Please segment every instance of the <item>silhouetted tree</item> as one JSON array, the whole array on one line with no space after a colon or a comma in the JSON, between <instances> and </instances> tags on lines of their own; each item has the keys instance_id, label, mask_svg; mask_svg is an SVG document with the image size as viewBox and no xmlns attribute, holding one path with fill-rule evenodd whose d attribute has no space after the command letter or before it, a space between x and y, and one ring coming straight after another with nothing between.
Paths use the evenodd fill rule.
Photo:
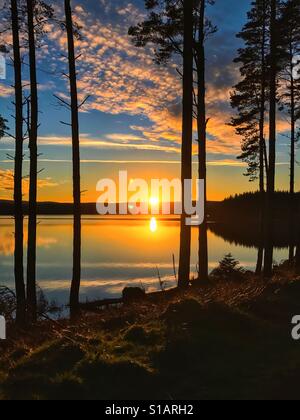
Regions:
<instances>
[{"instance_id":1,"label":"silhouetted tree","mask_svg":"<svg viewBox=\"0 0 300 420\"><path fill-rule=\"evenodd\" d=\"M193 5L191 1L184 0L184 38L183 61L183 87L182 136L182 163L181 168L182 190L183 197L182 204L186 193L185 180L192 180L192 152L193 130L193 47L194 43L193 12ZM179 264L179 287L186 287L189 285L190 277L191 239L191 226L187 225L186 220L187 216L184 210L181 219L180 249Z\"/></svg>"},{"instance_id":2,"label":"silhouetted tree","mask_svg":"<svg viewBox=\"0 0 300 420\"><path fill-rule=\"evenodd\" d=\"M150 43L155 46L155 61L159 64L165 64L174 54L179 56L181 61L183 58L184 12L183 8L184 2L176 0L166 0L160 1L150 0L146 0L145 5L149 13L147 20L129 29L129 34L131 35L136 46L143 47ZM207 4L214 4L213 0L193 1L193 16L192 25L194 28L193 39L193 48L195 75L193 79L194 85L194 108L193 113L197 120L197 124L199 148L198 156L199 158L199 177L205 181L205 205L206 203L206 126L207 122L206 118L205 95L206 88L205 83L205 50L204 45L207 37L217 30L205 16L205 8ZM207 236L206 219L206 213L204 224L200 227L199 238L199 278L205 280L208 276ZM181 255L184 255L183 248L188 246L191 241L184 239L182 234L181 249ZM188 258L189 252L185 251ZM178 71L182 76L182 71ZM186 139L186 134L182 136ZM187 167L186 163L182 164ZM186 158L182 155L182 159Z\"/></svg>"},{"instance_id":3,"label":"silhouetted tree","mask_svg":"<svg viewBox=\"0 0 300 420\"><path fill-rule=\"evenodd\" d=\"M197 97L196 104L198 140L198 158L199 164L198 173L199 179L204 180L205 189L204 192L204 219L203 223L199 228L198 267L199 277L199 281L203 282L208 280L208 248L207 225L207 167L206 163L207 151L207 125L208 121L206 117L206 76L205 72L206 68L205 45L206 37L216 32L216 28L205 18L205 11L207 3L214 4L214 1L200 0L198 8L198 12L196 9L195 42L195 59L197 74Z\"/></svg>"},{"instance_id":4,"label":"silhouetted tree","mask_svg":"<svg viewBox=\"0 0 300 420\"><path fill-rule=\"evenodd\" d=\"M246 175L254 182L259 177L259 189L263 194L265 190L265 178L267 167L265 156L265 118L268 95L268 57L270 49L269 43L270 5L270 0L257 0L252 3L252 8L248 15L248 21L241 32L237 36L244 41L246 47L239 49L239 56L234 61L241 65L240 70L242 80L235 87L234 91L231 96L231 103L232 107L237 109L238 115L232 119L231 123L236 129L237 134L243 137L242 148L242 153L239 158L247 163L248 166Z\"/></svg>"},{"instance_id":5,"label":"silhouetted tree","mask_svg":"<svg viewBox=\"0 0 300 420\"><path fill-rule=\"evenodd\" d=\"M281 31L281 38L283 41L283 62L284 66L281 75L282 86L280 98L282 107L289 113L291 130L290 131L290 221L290 229L291 243L289 251L289 260L292 265L294 261L295 235L294 217L296 209L295 194L295 176L297 125L300 115L300 88L299 75L297 71L300 61L300 0L290 0L282 6Z\"/></svg>"},{"instance_id":6,"label":"silhouetted tree","mask_svg":"<svg viewBox=\"0 0 300 420\"><path fill-rule=\"evenodd\" d=\"M269 162L267 182L266 213L266 245L264 263L264 276L269 279L272 275L273 261L273 246L272 241L273 219L273 202L275 190L276 158L276 141L277 133L276 129L277 123L278 78L279 70L280 70L279 63L280 56L279 51L280 26L278 22L279 16L279 0L271 0L270 27L270 55L269 60L270 64L269 79Z\"/></svg>"},{"instance_id":7,"label":"silhouetted tree","mask_svg":"<svg viewBox=\"0 0 300 420\"><path fill-rule=\"evenodd\" d=\"M29 190L29 211L28 234L27 269L27 294L28 314L31 322L36 321L37 313L36 280L36 250L37 228L37 192L38 170L38 91L37 78L36 55L36 44L37 40L43 33L45 22L53 16L53 9L41 0L26 0L27 25L28 37L29 62L30 76L30 122L28 120L29 132L30 167Z\"/></svg>"},{"instance_id":8,"label":"silhouetted tree","mask_svg":"<svg viewBox=\"0 0 300 420\"><path fill-rule=\"evenodd\" d=\"M14 78L14 91L15 97L14 101L15 111L15 156L14 179L14 195L15 217L15 244L14 263L15 281L17 304L16 320L19 325L24 326L26 322L26 299L24 277L23 254L23 240L24 236L23 227L22 178L23 156L23 98L22 75L22 70L20 46L20 36L19 31L20 27L19 10L19 4L17 0L11 0L10 6L11 8L11 23L13 43L13 56Z\"/></svg>"},{"instance_id":9,"label":"silhouetted tree","mask_svg":"<svg viewBox=\"0 0 300 420\"><path fill-rule=\"evenodd\" d=\"M36 319L36 309L37 305L36 288L36 247L37 225L37 169L38 151L37 146L38 124L38 99L37 82L36 59L35 31L34 26L34 0L27 0L27 16L29 52L30 74L30 122L28 122L30 127L29 134L30 165L29 194L29 210L28 233L27 268L27 295L28 315L33 323Z\"/></svg>"},{"instance_id":10,"label":"silhouetted tree","mask_svg":"<svg viewBox=\"0 0 300 420\"><path fill-rule=\"evenodd\" d=\"M0 140L5 134L7 129L8 129L6 125L7 121L8 120L5 120L0 114Z\"/></svg>"},{"instance_id":11,"label":"silhouetted tree","mask_svg":"<svg viewBox=\"0 0 300 420\"><path fill-rule=\"evenodd\" d=\"M296 251L295 265L296 273L299 274L300 274L300 241L299 239L300 235L298 235L298 237L296 249Z\"/></svg>"},{"instance_id":12,"label":"silhouetted tree","mask_svg":"<svg viewBox=\"0 0 300 420\"><path fill-rule=\"evenodd\" d=\"M79 311L79 298L81 275L81 209L80 154L79 121L79 117L78 112L79 108L77 86L76 60L74 42L74 34L77 35L78 33L73 23L71 4L70 0L65 0L65 26L67 34L68 48L69 77L70 85L71 107L72 146L73 162L73 198L74 202L73 249L73 274L70 297L71 316L76 316Z\"/></svg>"},{"instance_id":13,"label":"silhouetted tree","mask_svg":"<svg viewBox=\"0 0 300 420\"><path fill-rule=\"evenodd\" d=\"M283 109L286 109L290 117L291 132L290 165L290 191L291 195L294 195L295 189L295 159L296 131L296 126L297 122L300 118L300 88L299 75L297 71L300 61L300 0L290 0L283 5L281 23L282 30L281 31L284 52L283 63L284 67L281 73L281 79L283 83L283 88L280 97Z\"/></svg>"},{"instance_id":14,"label":"silhouetted tree","mask_svg":"<svg viewBox=\"0 0 300 420\"><path fill-rule=\"evenodd\" d=\"M257 275L261 274L263 262L264 248L264 218L265 196L265 180L268 170L268 162L266 150L265 132L266 118L266 111L268 96L268 75L269 71L268 58L270 51L270 36L269 32L270 24L270 0L257 0L252 3L252 8L248 15L248 20L242 31L237 36L245 42L245 47L239 50L239 55L235 62L241 65L240 71L242 79L235 87L235 89L231 96L231 103L232 107L237 109L238 115L232 119L231 125L235 128L238 135L242 136L242 153L238 158L246 162L248 166L246 174L252 182L259 178L259 188L261 195L260 234L260 243L257 260L256 271Z\"/></svg>"},{"instance_id":15,"label":"silhouetted tree","mask_svg":"<svg viewBox=\"0 0 300 420\"><path fill-rule=\"evenodd\" d=\"M5 120L0 114L0 137L1 139L4 135L6 130L7 130L7 125L6 127L7 120Z\"/></svg>"},{"instance_id":16,"label":"silhouetted tree","mask_svg":"<svg viewBox=\"0 0 300 420\"><path fill-rule=\"evenodd\" d=\"M217 280L238 281L242 279L245 273L244 267L240 267L240 262L235 259L232 255L233 254L228 254L224 256L224 257L220 262L218 267L213 270L211 274L212 278L216 279Z\"/></svg>"},{"instance_id":17,"label":"silhouetted tree","mask_svg":"<svg viewBox=\"0 0 300 420\"><path fill-rule=\"evenodd\" d=\"M177 0L145 0L145 8L149 13L145 21L142 22L135 26L130 27L128 32L130 36L132 36L134 44L138 47L144 47L150 43L154 45L155 57L155 62L160 65L162 64L166 64L174 54L179 55L182 61L183 53L183 39L184 33L183 10L183 3Z\"/></svg>"}]
</instances>

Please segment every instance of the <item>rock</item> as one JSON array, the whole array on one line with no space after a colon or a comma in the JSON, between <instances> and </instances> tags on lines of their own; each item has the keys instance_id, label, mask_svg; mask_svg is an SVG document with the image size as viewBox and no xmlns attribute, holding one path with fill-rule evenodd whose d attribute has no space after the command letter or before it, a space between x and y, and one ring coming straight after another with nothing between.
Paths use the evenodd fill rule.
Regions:
<instances>
[{"instance_id":1,"label":"rock","mask_svg":"<svg viewBox=\"0 0 300 420\"><path fill-rule=\"evenodd\" d=\"M123 289L122 295L124 303L129 303L138 302L144 300L146 296L145 290L142 289L137 287L127 287Z\"/></svg>"}]
</instances>

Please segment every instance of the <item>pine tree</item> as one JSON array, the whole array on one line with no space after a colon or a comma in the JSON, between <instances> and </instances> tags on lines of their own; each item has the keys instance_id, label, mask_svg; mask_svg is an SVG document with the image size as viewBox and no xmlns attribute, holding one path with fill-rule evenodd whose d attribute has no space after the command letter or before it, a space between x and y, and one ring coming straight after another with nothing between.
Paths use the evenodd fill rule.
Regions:
<instances>
[{"instance_id":1,"label":"pine tree","mask_svg":"<svg viewBox=\"0 0 300 420\"><path fill-rule=\"evenodd\" d=\"M282 86L280 98L283 109L287 111L290 117L290 124L291 128L290 137L291 142L290 155L290 192L292 196L295 191L295 150L297 134L297 123L300 118L300 86L299 75L297 71L299 67L300 61L300 0L290 0L283 5L281 23L282 28L281 32L284 45L284 66L281 75Z\"/></svg>"},{"instance_id":2,"label":"pine tree","mask_svg":"<svg viewBox=\"0 0 300 420\"><path fill-rule=\"evenodd\" d=\"M73 271L70 295L70 313L72 318L76 318L80 311L79 298L81 278L81 179L80 156L80 140L79 117L79 111L85 104L89 98L89 95L79 104L77 81L77 75L76 62L80 56L75 56L75 39L80 40L81 38L80 27L74 19L71 3L71 0L64 0L64 6L65 18L60 24L61 29L66 32L67 40L67 49L68 71L67 77L69 81L70 102L60 96L54 95L61 105L69 110L71 115L71 122L61 122L63 124L71 127L72 135L72 154L73 176Z\"/></svg>"},{"instance_id":3,"label":"pine tree","mask_svg":"<svg viewBox=\"0 0 300 420\"><path fill-rule=\"evenodd\" d=\"M215 4L211 1L209 2L202 0L196 12L195 51L195 60L197 75L196 118L197 116L198 146L198 163L199 161L198 175L200 180L204 180L204 219L203 223L199 228L198 264L198 272L199 276L198 280L202 282L208 281L208 248L207 225L207 144L207 126L208 120L206 116L206 59L205 42L208 36L213 34L218 30L206 18L206 8L207 4Z\"/></svg>"},{"instance_id":4,"label":"pine tree","mask_svg":"<svg viewBox=\"0 0 300 420\"><path fill-rule=\"evenodd\" d=\"M5 134L6 129L7 131L7 125L6 127L7 120L5 120L0 114L0 138L2 138Z\"/></svg>"},{"instance_id":5,"label":"pine tree","mask_svg":"<svg viewBox=\"0 0 300 420\"><path fill-rule=\"evenodd\" d=\"M228 254L220 261L219 266L212 271L211 276L216 279L221 280L237 281L242 279L243 275L245 274L245 270L241 267L240 266L240 262L235 259L232 255L233 254Z\"/></svg>"},{"instance_id":6,"label":"pine tree","mask_svg":"<svg viewBox=\"0 0 300 420\"><path fill-rule=\"evenodd\" d=\"M183 3L177 0L145 0L145 7L149 14L148 15L146 20L135 26L130 27L128 32L131 37L132 35L133 43L138 47L145 47L150 43L154 45L155 62L160 65L168 62L174 54L183 58L183 42L184 32Z\"/></svg>"},{"instance_id":7,"label":"pine tree","mask_svg":"<svg viewBox=\"0 0 300 420\"><path fill-rule=\"evenodd\" d=\"M30 122L28 120L29 132L30 167L29 190L29 208L27 266L27 296L28 314L31 322L35 322L37 315L36 278L36 252L37 230L37 193L38 171L38 92L37 76L36 55L37 42L44 33L44 26L47 21L53 17L53 9L41 0L26 0L26 7L25 11L27 16L28 45L29 57L30 83Z\"/></svg>"},{"instance_id":8,"label":"pine tree","mask_svg":"<svg viewBox=\"0 0 300 420\"><path fill-rule=\"evenodd\" d=\"M149 12L148 19L134 27L129 28L129 34L131 35L136 46L143 47L149 43L154 44L155 50L155 61L159 64L165 64L170 60L173 55L179 55L180 59L183 60L183 2L176 0L166 0L162 1L150 0L145 1L146 8ZM207 4L213 4L213 0L198 0L193 2L193 16L191 21L191 25L194 29L193 34L193 55L196 72L193 79L194 87L194 105L193 114L196 115L199 147L198 155L199 159L199 178L205 180L205 209L206 207L206 127L207 123L206 116L206 107L205 94L206 90L205 75L205 42L207 37L215 32L216 28L206 19L205 12L205 8ZM206 224L207 216L205 211L205 220L199 231L199 278L205 281L208 277L207 227ZM190 252L188 248L191 240L187 238L188 234L184 235L185 227L182 223L181 252L181 261L185 261L185 268L181 271L186 273L187 267L186 262L189 258ZM182 156L183 165L182 169L189 167L190 157ZM188 136L183 131L183 140ZM190 277L185 274L185 278ZM186 258L182 257L186 254Z\"/></svg>"},{"instance_id":9,"label":"pine tree","mask_svg":"<svg viewBox=\"0 0 300 420\"><path fill-rule=\"evenodd\" d=\"M298 275L300 275L300 242L299 227L298 230L298 237L296 247L295 265L295 270Z\"/></svg>"},{"instance_id":10,"label":"pine tree","mask_svg":"<svg viewBox=\"0 0 300 420\"><path fill-rule=\"evenodd\" d=\"M13 56L14 78L14 91L15 97L14 101L15 113L15 150L14 183L15 228L15 248L14 259L15 281L17 303L16 318L17 324L23 326L26 324L26 299L24 277L23 254L23 240L24 236L23 227L23 206L22 183L23 155L23 97L22 74L20 35L20 12L18 0L11 0L10 6L11 8L11 23L13 43Z\"/></svg>"},{"instance_id":11,"label":"pine tree","mask_svg":"<svg viewBox=\"0 0 300 420\"><path fill-rule=\"evenodd\" d=\"M278 91L278 79L280 68L281 59L280 50L280 36L279 11L280 0L271 0L270 19L270 50L269 61L270 65L269 76L269 161L267 183L266 208L266 225L265 242L266 246L265 250L264 267L264 274L265 278L271 278L273 266L273 222L274 210L273 208L275 188L276 166L276 151L277 129L277 113Z\"/></svg>"},{"instance_id":12,"label":"pine tree","mask_svg":"<svg viewBox=\"0 0 300 420\"><path fill-rule=\"evenodd\" d=\"M192 179L192 152L193 130L193 40L193 6L191 1L184 1L184 37L183 60L183 94L182 103L183 107L182 114L182 154L181 169L182 191L182 196L184 199L186 193L185 186L185 180ZM186 220L188 216L183 212L181 219L180 250L179 263L179 287L188 287L190 280L191 241L191 226L187 225Z\"/></svg>"},{"instance_id":13,"label":"pine tree","mask_svg":"<svg viewBox=\"0 0 300 420\"><path fill-rule=\"evenodd\" d=\"M290 0L282 5L281 30L281 38L283 41L283 68L281 72L281 91L280 99L283 110L287 111L290 121L290 241L289 260L292 265L294 261L295 238L294 225L295 221L294 217L296 209L295 192L295 174L296 152L297 124L300 118L300 84L298 71L300 51L300 0Z\"/></svg>"},{"instance_id":14,"label":"pine tree","mask_svg":"<svg viewBox=\"0 0 300 420\"><path fill-rule=\"evenodd\" d=\"M73 23L71 4L70 0L65 0L65 26L67 34L68 48L69 80L70 81L71 111L72 143L73 165L73 189L74 211L73 236L73 275L70 296L71 317L77 316L79 309L79 296L81 276L81 209L80 154L79 121L79 108L77 88L76 58L75 54L74 37L77 33Z\"/></svg>"},{"instance_id":15,"label":"pine tree","mask_svg":"<svg viewBox=\"0 0 300 420\"><path fill-rule=\"evenodd\" d=\"M260 276L262 269L264 252L265 184L265 180L268 174L268 162L265 136L266 126L266 118L268 94L269 90L268 85L270 42L270 0L257 0L252 3L252 8L248 14L248 20L243 29L237 36L244 41L245 46L239 50L239 54L234 63L240 64L240 71L242 79L236 86L231 96L231 104L233 108L237 110L238 115L232 118L231 125L236 128L236 133L242 137L242 154L237 158L247 163L247 171L245 174L252 183L259 179L259 190L261 194L260 229L260 244L257 257L256 274Z\"/></svg>"}]
</instances>

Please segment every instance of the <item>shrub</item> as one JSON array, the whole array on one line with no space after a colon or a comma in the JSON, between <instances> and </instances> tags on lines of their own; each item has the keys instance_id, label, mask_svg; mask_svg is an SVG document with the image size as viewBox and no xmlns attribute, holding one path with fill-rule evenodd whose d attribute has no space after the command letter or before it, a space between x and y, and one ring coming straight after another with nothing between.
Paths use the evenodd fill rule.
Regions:
<instances>
[{"instance_id":1,"label":"shrub","mask_svg":"<svg viewBox=\"0 0 300 420\"><path fill-rule=\"evenodd\" d=\"M238 266L241 264L231 255L233 254L228 254L221 260L218 267L212 271L211 276L217 280L238 281L242 280L245 273L245 272L244 268Z\"/></svg>"}]
</instances>

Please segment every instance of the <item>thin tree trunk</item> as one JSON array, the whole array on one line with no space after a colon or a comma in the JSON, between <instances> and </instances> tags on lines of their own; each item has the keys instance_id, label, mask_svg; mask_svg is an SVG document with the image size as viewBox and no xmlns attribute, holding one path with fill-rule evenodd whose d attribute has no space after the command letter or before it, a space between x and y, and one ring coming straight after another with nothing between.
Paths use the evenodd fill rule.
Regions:
<instances>
[{"instance_id":1,"label":"thin tree trunk","mask_svg":"<svg viewBox=\"0 0 300 420\"><path fill-rule=\"evenodd\" d=\"M17 0L11 0L11 13L13 44L14 65L15 93L15 144L14 187L15 224L15 241L14 264L15 283L17 302L16 319L17 325L24 326L26 323L26 300L24 278L23 253L23 240L24 236L23 225L22 180L23 150L23 105L22 82L22 73L20 47L19 30L19 24L18 5Z\"/></svg>"},{"instance_id":2,"label":"thin tree trunk","mask_svg":"<svg viewBox=\"0 0 300 420\"><path fill-rule=\"evenodd\" d=\"M290 238L289 257L289 261L291 265L293 265L295 256L294 253L295 245L294 240L294 236L295 198L295 150L296 128L295 97L295 90L294 71L293 54L292 45L290 45L290 55L291 61L290 66L291 78L290 82L291 94L291 139L290 162Z\"/></svg>"},{"instance_id":3,"label":"thin tree trunk","mask_svg":"<svg viewBox=\"0 0 300 420\"><path fill-rule=\"evenodd\" d=\"M294 80L292 75L291 80L291 153L290 160L291 158L290 165L290 192L292 200L292 204L293 206L293 201L295 190L295 150L296 128L295 107L295 93Z\"/></svg>"},{"instance_id":4,"label":"thin tree trunk","mask_svg":"<svg viewBox=\"0 0 300 420\"><path fill-rule=\"evenodd\" d=\"M295 266L295 268L296 274L300 275L300 244L298 239L298 243L296 249Z\"/></svg>"},{"instance_id":5,"label":"thin tree trunk","mask_svg":"<svg viewBox=\"0 0 300 420\"><path fill-rule=\"evenodd\" d=\"M265 49L266 39L266 5L264 0L263 5L264 14L263 19L263 33L261 55L262 74L261 85L261 91L260 114L259 128L260 132L260 191L264 199L265 187L265 161L264 157L265 139L264 135L265 123L265 118L266 96L266 56L265 58L266 53Z\"/></svg>"},{"instance_id":6,"label":"thin tree trunk","mask_svg":"<svg viewBox=\"0 0 300 420\"><path fill-rule=\"evenodd\" d=\"M277 64L276 60L277 44L276 24L277 18L277 0L271 0L271 26L270 30L271 34L270 71L270 105L269 128L269 163L268 174L267 189L266 212L266 247L265 252L264 275L267 278L271 278L273 269L273 237L272 233L273 229L274 205L275 181L276 157L276 139L277 95Z\"/></svg>"},{"instance_id":7,"label":"thin tree trunk","mask_svg":"<svg viewBox=\"0 0 300 420\"><path fill-rule=\"evenodd\" d=\"M80 150L79 127L78 104L77 82L76 65L74 42L74 37L71 5L70 0L65 0L66 30L67 30L68 46L69 77L70 83L71 105L72 135L73 174L73 189L74 211L73 238L73 273L70 297L70 301L71 317L76 317L79 312L79 298L81 275L81 201L80 178Z\"/></svg>"},{"instance_id":8,"label":"thin tree trunk","mask_svg":"<svg viewBox=\"0 0 300 420\"><path fill-rule=\"evenodd\" d=\"M199 24L199 40L197 50L198 95L197 123L199 148L198 150L199 168L199 179L204 181L205 185L204 210L204 222L199 228L199 280L205 283L208 279L208 249L207 226L207 177L206 154L206 144L207 140L206 133L206 104L205 100L206 96L205 71L205 45L204 47L205 36L204 32L205 28L205 0L201 0Z\"/></svg>"},{"instance_id":9,"label":"thin tree trunk","mask_svg":"<svg viewBox=\"0 0 300 420\"><path fill-rule=\"evenodd\" d=\"M271 0L271 42L270 65L270 102L269 131L270 129L269 138L269 165L268 188L268 192L272 198L273 194L274 196L275 188L276 157L276 135L277 101L277 63L276 61L277 43L276 25L277 21L277 0Z\"/></svg>"},{"instance_id":10,"label":"thin tree trunk","mask_svg":"<svg viewBox=\"0 0 300 420\"><path fill-rule=\"evenodd\" d=\"M29 50L30 78L30 123L29 138L30 160L30 174L29 197L29 211L28 234L27 276L27 299L29 320L35 323L37 316L36 278L36 251L37 229L37 179L38 175L37 166L38 154L37 150L38 122L38 96L37 85L36 62L35 29L34 31L34 0L27 0L27 7Z\"/></svg>"},{"instance_id":11,"label":"thin tree trunk","mask_svg":"<svg viewBox=\"0 0 300 420\"><path fill-rule=\"evenodd\" d=\"M262 272L263 264L264 251L264 247L263 246L259 246L257 260L255 275L260 276Z\"/></svg>"},{"instance_id":12,"label":"thin tree trunk","mask_svg":"<svg viewBox=\"0 0 300 420\"><path fill-rule=\"evenodd\" d=\"M295 271L297 275L300 275L300 228L299 219L297 224L296 222L295 228L296 232L296 244L295 263ZM300 203L299 198L296 202L295 208L296 208L297 215L299 215L300 207Z\"/></svg>"},{"instance_id":13,"label":"thin tree trunk","mask_svg":"<svg viewBox=\"0 0 300 420\"><path fill-rule=\"evenodd\" d=\"M267 2L263 1L263 34L262 38L261 59L262 76L261 79L261 90L260 113L259 127L260 135L259 149L260 159L260 169L259 184L261 205L260 208L260 244L258 252L257 262L256 269L256 275L261 275L263 267L264 247L265 218L265 174L267 175L267 166L265 163L265 147L266 149L264 132L265 128L265 119L266 97L266 53L265 49L266 43L266 3Z\"/></svg>"},{"instance_id":14,"label":"thin tree trunk","mask_svg":"<svg viewBox=\"0 0 300 420\"><path fill-rule=\"evenodd\" d=\"M183 82L183 121L182 144L182 168L181 172L182 180L182 202L184 205L185 189L184 180L192 180L192 149L193 127L193 43L194 39L193 34L193 2L189 0L184 0L184 59ZM191 226L187 226L186 221L187 216L184 210L181 219L180 251L179 268L179 287L186 287L189 285L190 277L191 239Z\"/></svg>"}]
</instances>

